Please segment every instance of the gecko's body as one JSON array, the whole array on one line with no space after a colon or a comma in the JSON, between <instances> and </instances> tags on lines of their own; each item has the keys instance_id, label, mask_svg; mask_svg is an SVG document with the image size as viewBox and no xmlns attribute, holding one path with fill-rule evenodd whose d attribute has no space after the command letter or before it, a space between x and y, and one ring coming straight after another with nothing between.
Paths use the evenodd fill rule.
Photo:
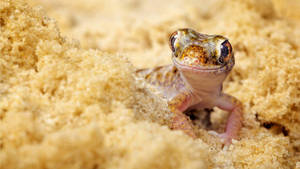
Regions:
<instances>
[{"instance_id":1,"label":"gecko's body","mask_svg":"<svg viewBox=\"0 0 300 169\"><path fill-rule=\"evenodd\" d=\"M228 40L222 36L218 35L209 35L201 34L191 29L179 29L170 36L170 47L172 51L172 55L173 65L163 66L152 69L142 69L137 71L137 74L144 77L146 81L157 88L168 101L168 106L170 110L174 115L170 127L173 129L183 130L187 134L195 138L196 136L191 121L183 112L189 108L211 108L216 106L231 113L227 123L226 132L220 135L225 141L226 144L230 143L232 139L236 137L241 126L242 114L242 104L232 96L222 93L222 84L228 74L234 65L234 57L231 46Z\"/></svg>"}]
</instances>

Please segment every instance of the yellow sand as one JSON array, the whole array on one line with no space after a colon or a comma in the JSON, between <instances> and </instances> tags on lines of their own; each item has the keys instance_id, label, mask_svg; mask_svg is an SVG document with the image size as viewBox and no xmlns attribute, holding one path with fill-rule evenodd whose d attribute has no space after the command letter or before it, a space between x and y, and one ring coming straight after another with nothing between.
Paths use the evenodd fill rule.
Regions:
<instances>
[{"instance_id":1,"label":"yellow sand","mask_svg":"<svg viewBox=\"0 0 300 169\"><path fill-rule=\"evenodd\" d=\"M0 0L0 159L0 169L25 168L83 168L87 169L104 168L144 169L151 168L171 169L218 168L300 168L300 162L300 30L299 0L226 0L214 1L198 0L173 1L150 0L141 1L129 0L120 1L114 0L54 0L48 1L28 0L29 6L20 0ZM233 46L237 64L224 85L225 91L237 97L244 103L245 109L244 119L239 141L234 141L230 147L222 148L218 139L208 135L206 130L200 130L201 138L194 140L179 131L170 131L166 125L170 119L165 102L144 85L142 81L133 77L136 67L151 67L170 63L170 50L167 44L168 34L180 27L190 27L204 33L221 34L229 38ZM220 131L226 121L226 113L216 108L212 115L213 127Z\"/></svg>"}]
</instances>

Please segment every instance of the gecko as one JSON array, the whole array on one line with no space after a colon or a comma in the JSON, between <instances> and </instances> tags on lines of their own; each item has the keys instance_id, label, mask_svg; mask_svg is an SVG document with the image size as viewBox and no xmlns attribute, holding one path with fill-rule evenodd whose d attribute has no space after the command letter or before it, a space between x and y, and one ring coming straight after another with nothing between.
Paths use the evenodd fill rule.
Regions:
<instances>
[{"instance_id":1,"label":"gecko","mask_svg":"<svg viewBox=\"0 0 300 169\"><path fill-rule=\"evenodd\" d=\"M193 138L197 138L194 127L190 118L183 113L189 109L200 109L217 107L230 113L227 121L225 133L217 134L225 144L230 144L232 140L237 138L238 133L242 126L243 110L242 103L234 97L222 91L223 82L232 69L235 63L234 53L231 45L228 39L220 35L212 35L202 34L190 28L184 28L177 30L170 35L169 41L169 45L172 52L172 60L173 64L165 66L161 66L150 69L140 69L136 71L137 75L145 79L146 82L156 87L167 101L169 110L173 114L169 128L176 130L181 130L185 133Z\"/></svg>"}]
</instances>

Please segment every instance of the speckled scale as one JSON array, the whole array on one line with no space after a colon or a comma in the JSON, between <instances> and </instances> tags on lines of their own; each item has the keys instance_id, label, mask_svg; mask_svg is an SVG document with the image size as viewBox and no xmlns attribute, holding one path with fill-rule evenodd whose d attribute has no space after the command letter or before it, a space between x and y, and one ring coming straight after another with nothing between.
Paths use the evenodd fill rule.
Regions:
<instances>
[{"instance_id":1,"label":"speckled scale","mask_svg":"<svg viewBox=\"0 0 300 169\"><path fill-rule=\"evenodd\" d=\"M137 71L138 76L144 77L146 81L147 82L152 85L156 87L158 90L162 92L163 96L167 98L168 100L172 98L185 89L183 80L181 79L180 74L180 73L176 67L172 65L167 65L169 66L161 66L151 69L141 69Z\"/></svg>"}]
</instances>

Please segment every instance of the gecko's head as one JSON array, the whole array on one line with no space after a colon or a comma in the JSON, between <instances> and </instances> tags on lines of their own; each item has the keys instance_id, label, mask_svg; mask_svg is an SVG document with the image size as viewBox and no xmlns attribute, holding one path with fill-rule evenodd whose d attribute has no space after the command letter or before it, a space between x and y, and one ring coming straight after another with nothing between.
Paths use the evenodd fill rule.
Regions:
<instances>
[{"instance_id":1,"label":"gecko's head","mask_svg":"<svg viewBox=\"0 0 300 169\"><path fill-rule=\"evenodd\" d=\"M190 69L195 70L210 71L221 70L226 71L231 70L234 64L234 57L231 45L228 40L224 37L219 35L207 35L199 33L191 29L180 29L171 34L169 41L170 47L173 54L172 59L176 67Z\"/></svg>"}]
</instances>

